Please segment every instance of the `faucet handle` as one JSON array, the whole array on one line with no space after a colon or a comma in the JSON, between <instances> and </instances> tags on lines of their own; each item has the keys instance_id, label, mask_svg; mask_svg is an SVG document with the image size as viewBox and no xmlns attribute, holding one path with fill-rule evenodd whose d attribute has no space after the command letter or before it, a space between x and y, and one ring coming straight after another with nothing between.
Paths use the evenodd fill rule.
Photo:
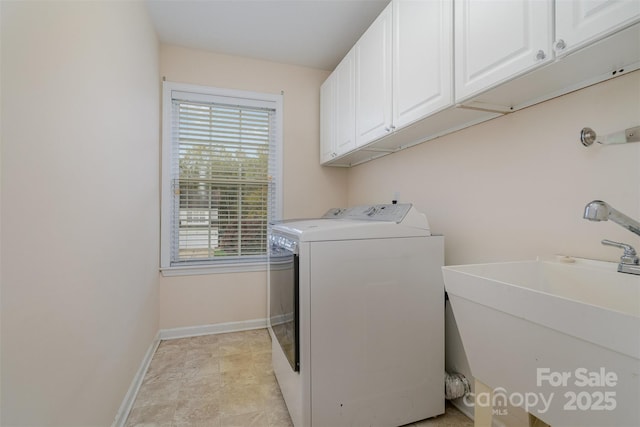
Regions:
<instances>
[{"instance_id":1,"label":"faucet handle","mask_svg":"<svg viewBox=\"0 0 640 427\"><path fill-rule=\"evenodd\" d=\"M638 257L635 249L630 245L623 243L616 242L609 240L605 239L600 242L604 245L612 246L620 248L624 250L624 254L621 257L621 263L626 264L633 264L638 265L640 261Z\"/></svg>"}]
</instances>

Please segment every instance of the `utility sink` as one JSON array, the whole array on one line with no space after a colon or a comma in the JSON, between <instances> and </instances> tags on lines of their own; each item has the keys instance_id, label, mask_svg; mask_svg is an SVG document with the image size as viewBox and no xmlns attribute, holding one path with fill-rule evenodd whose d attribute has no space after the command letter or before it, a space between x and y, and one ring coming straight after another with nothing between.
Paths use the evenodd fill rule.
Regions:
<instances>
[{"instance_id":1,"label":"utility sink","mask_svg":"<svg viewBox=\"0 0 640 427\"><path fill-rule=\"evenodd\" d=\"M453 266L442 267L445 285L473 376L494 390L493 411L500 413L507 402L521 407L552 426L640 426L640 276L617 272L617 264L613 263L565 257L527 261Z\"/></svg>"}]
</instances>

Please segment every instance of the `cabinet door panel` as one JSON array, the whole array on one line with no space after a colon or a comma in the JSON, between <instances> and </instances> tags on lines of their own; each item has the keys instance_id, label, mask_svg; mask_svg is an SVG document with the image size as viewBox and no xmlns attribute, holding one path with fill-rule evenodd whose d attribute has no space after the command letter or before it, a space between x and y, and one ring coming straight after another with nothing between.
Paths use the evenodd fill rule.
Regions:
<instances>
[{"instance_id":1,"label":"cabinet door panel","mask_svg":"<svg viewBox=\"0 0 640 427\"><path fill-rule=\"evenodd\" d=\"M398 129L424 117L429 114L452 104L453 100L452 56L453 52L453 11L452 0L431 1L395 0L393 12L393 123Z\"/></svg>"},{"instance_id":2,"label":"cabinet door panel","mask_svg":"<svg viewBox=\"0 0 640 427\"><path fill-rule=\"evenodd\" d=\"M625 0L621 1L609 0L556 0L555 4L556 22L556 39L554 47L559 55L566 54L600 38L604 37L627 25L640 20L640 0Z\"/></svg>"},{"instance_id":3,"label":"cabinet door panel","mask_svg":"<svg viewBox=\"0 0 640 427\"><path fill-rule=\"evenodd\" d=\"M334 73L328 77L321 87L320 94L320 159L321 163L325 163L337 155L336 148L336 130L335 115L336 111L335 86L336 74Z\"/></svg>"},{"instance_id":4,"label":"cabinet door panel","mask_svg":"<svg viewBox=\"0 0 640 427\"><path fill-rule=\"evenodd\" d=\"M356 146L360 146L383 136L391 130L391 111L392 107L391 96L391 25L392 11L390 4L378 17L361 38L355 46L356 64Z\"/></svg>"},{"instance_id":5,"label":"cabinet door panel","mask_svg":"<svg viewBox=\"0 0 640 427\"><path fill-rule=\"evenodd\" d=\"M336 150L338 155L345 153L355 148L355 71L354 52L352 49L338 66L335 71L336 76L335 101L336 145Z\"/></svg>"},{"instance_id":6,"label":"cabinet door panel","mask_svg":"<svg viewBox=\"0 0 640 427\"><path fill-rule=\"evenodd\" d=\"M552 59L551 50L552 20L552 3L547 0L499 0L494 1L472 0L458 0L455 4L455 52L456 100L461 100L519 75Z\"/></svg>"}]
</instances>

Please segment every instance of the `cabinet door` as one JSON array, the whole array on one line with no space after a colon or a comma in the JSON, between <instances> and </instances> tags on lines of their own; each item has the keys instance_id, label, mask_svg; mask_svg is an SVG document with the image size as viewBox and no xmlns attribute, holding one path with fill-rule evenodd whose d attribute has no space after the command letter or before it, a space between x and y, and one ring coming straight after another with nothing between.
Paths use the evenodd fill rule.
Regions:
<instances>
[{"instance_id":1,"label":"cabinet door","mask_svg":"<svg viewBox=\"0 0 640 427\"><path fill-rule=\"evenodd\" d=\"M379 138L391 131L391 111L392 107L391 94L392 85L391 44L392 7L390 3L378 17L355 45L356 65L356 146L360 146Z\"/></svg>"},{"instance_id":2,"label":"cabinet door","mask_svg":"<svg viewBox=\"0 0 640 427\"><path fill-rule=\"evenodd\" d=\"M455 26L455 81L456 101L460 101L510 79L551 60L552 32L552 0L497 0L493 1L473 0L456 0L454 4Z\"/></svg>"},{"instance_id":3,"label":"cabinet door","mask_svg":"<svg viewBox=\"0 0 640 427\"><path fill-rule=\"evenodd\" d=\"M555 4L556 24L556 39L554 43L554 47L558 55L563 55L579 48L589 43L606 36L632 23L640 21L640 0L625 0L621 1L609 0L556 0Z\"/></svg>"},{"instance_id":4,"label":"cabinet door","mask_svg":"<svg viewBox=\"0 0 640 427\"><path fill-rule=\"evenodd\" d=\"M332 73L321 86L320 95L320 162L324 163L332 159L337 155L336 148L336 128L335 115L336 111L335 107L336 101L335 91L336 87L335 82L336 78L336 74Z\"/></svg>"},{"instance_id":5,"label":"cabinet door","mask_svg":"<svg viewBox=\"0 0 640 427\"><path fill-rule=\"evenodd\" d=\"M335 72L335 115L336 137L336 151L337 155L343 154L354 149L356 145L355 134L355 71L354 50L352 49L336 68Z\"/></svg>"},{"instance_id":6,"label":"cabinet door","mask_svg":"<svg viewBox=\"0 0 640 427\"><path fill-rule=\"evenodd\" d=\"M400 128L453 104L453 0L394 0L393 5L393 125Z\"/></svg>"}]
</instances>

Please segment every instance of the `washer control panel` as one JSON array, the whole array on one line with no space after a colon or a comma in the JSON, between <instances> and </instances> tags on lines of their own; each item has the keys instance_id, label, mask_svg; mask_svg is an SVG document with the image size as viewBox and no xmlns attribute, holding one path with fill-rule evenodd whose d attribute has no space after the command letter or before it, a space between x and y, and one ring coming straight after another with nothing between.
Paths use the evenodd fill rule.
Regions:
<instances>
[{"instance_id":1,"label":"washer control panel","mask_svg":"<svg viewBox=\"0 0 640 427\"><path fill-rule=\"evenodd\" d=\"M400 223L412 207L412 204L388 204L368 205L358 206L350 208L333 208L326 212L322 218L344 219L355 220L384 221Z\"/></svg>"}]
</instances>

